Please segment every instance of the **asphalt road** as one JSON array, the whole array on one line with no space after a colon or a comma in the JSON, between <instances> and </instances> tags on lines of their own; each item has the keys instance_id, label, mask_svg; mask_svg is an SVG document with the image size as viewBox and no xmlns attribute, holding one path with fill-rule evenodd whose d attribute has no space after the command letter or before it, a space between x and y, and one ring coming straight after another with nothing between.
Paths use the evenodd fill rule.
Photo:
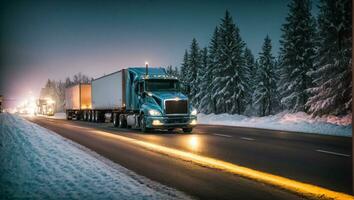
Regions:
<instances>
[{"instance_id":1,"label":"asphalt road","mask_svg":"<svg viewBox=\"0 0 354 200\"><path fill-rule=\"evenodd\" d=\"M176 131L172 133L160 131L148 134L143 134L136 130L114 128L111 124L100 124L76 121L70 121L37 117L29 118L29 120L87 147L108 158L138 173L151 179L184 191L189 194L204 199L298 199L299 197L269 186L242 178L237 176L199 166L142 149L121 141L86 132L87 130L96 129L100 130L187 151L222 160L239 165L320 186L337 191L352 194L352 184L351 180L352 174L352 145L351 138L327 136L258 129L223 126L200 125L190 134L186 134Z\"/></svg>"}]
</instances>

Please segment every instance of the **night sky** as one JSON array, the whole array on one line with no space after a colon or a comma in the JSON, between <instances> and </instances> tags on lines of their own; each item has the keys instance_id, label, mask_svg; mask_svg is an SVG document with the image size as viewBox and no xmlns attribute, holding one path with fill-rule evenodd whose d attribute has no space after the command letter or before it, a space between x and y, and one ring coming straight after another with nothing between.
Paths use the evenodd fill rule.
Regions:
<instances>
[{"instance_id":1,"label":"night sky","mask_svg":"<svg viewBox=\"0 0 354 200\"><path fill-rule=\"evenodd\" d=\"M250 0L246 1L159 1L78 1L43 1L37 0L9 1L3 0L0 4L0 46L1 50L0 93L6 97L20 99L31 93L38 96L41 87L43 87L47 79L63 80L68 76L81 72L95 78L118 70L125 67L143 65L146 60L153 66L180 65L185 49L188 48L193 37L197 39L201 47L208 45L212 33L216 25L220 24L220 19L224 16L225 10L229 10L240 31L242 38L256 56L259 52L264 39L267 34L271 37L273 44L273 54L277 56L281 32L280 28L288 12L287 1Z\"/></svg>"}]
</instances>

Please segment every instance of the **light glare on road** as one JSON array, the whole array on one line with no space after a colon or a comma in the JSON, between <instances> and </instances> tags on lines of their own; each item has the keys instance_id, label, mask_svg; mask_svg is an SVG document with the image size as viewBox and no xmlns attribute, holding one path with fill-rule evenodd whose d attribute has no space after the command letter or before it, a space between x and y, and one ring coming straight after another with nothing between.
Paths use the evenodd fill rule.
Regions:
<instances>
[{"instance_id":1,"label":"light glare on road","mask_svg":"<svg viewBox=\"0 0 354 200\"><path fill-rule=\"evenodd\" d=\"M136 145L155 152L186 161L192 162L198 164L202 166L220 170L236 175L240 176L278 187L302 196L312 199L331 199L344 200L353 199L354 197L350 195L334 191L314 185L303 183L298 181L283 177L271 174L240 166L220 160L208 157L203 156L193 153L183 151L163 146L148 142L142 141L136 139L130 138L124 136L112 134L104 131L93 130L89 132L91 132L99 135L124 141L131 144ZM191 147L197 147L198 143L198 139L192 136L190 141Z\"/></svg>"},{"instance_id":2,"label":"light glare on road","mask_svg":"<svg viewBox=\"0 0 354 200\"><path fill-rule=\"evenodd\" d=\"M187 142L188 146L191 150L196 151L199 149L200 143L199 139L197 135L192 135L192 136L188 138Z\"/></svg>"}]
</instances>

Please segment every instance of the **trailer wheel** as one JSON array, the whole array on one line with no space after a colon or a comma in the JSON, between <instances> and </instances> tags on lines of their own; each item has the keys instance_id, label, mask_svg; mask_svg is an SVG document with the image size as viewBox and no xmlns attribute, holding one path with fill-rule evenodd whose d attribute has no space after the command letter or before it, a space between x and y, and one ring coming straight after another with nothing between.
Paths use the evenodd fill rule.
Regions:
<instances>
[{"instance_id":1,"label":"trailer wheel","mask_svg":"<svg viewBox=\"0 0 354 200\"><path fill-rule=\"evenodd\" d=\"M76 116L76 120L81 120L82 118L82 114L79 110L79 112L77 112Z\"/></svg>"},{"instance_id":2,"label":"trailer wheel","mask_svg":"<svg viewBox=\"0 0 354 200\"><path fill-rule=\"evenodd\" d=\"M95 111L95 121L96 123L100 122L99 115L100 114L99 111Z\"/></svg>"},{"instance_id":3,"label":"trailer wheel","mask_svg":"<svg viewBox=\"0 0 354 200\"><path fill-rule=\"evenodd\" d=\"M72 120L72 116L70 112L68 112L70 111L66 112L66 119L68 120Z\"/></svg>"},{"instance_id":4,"label":"trailer wheel","mask_svg":"<svg viewBox=\"0 0 354 200\"><path fill-rule=\"evenodd\" d=\"M146 127L146 121L143 113L141 116L140 114L140 127L142 132L146 133L150 131L150 129Z\"/></svg>"},{"instance_id":5,"label":"trailer wheel","mask_svg":"<svg viewBox=\"0 0 354 200\"><path fill-rule=\"evenodd\" d=\"M83 120L86 121L87 121L87 111L84 111L83 114Z\"/></svg>"},{"instance_id":6,"label":"trailer wheel","mask_svg":"<svg viewBox=\"0 0 354 200\"><path fill-rule=\"evenodd\" d=\"M125 117L124 119L124 115L120 114L122 115L119 115L119 128L127 128L127 123Z\"/></svg>"},{"instance_id":7,"label":"trailer wheel","mask_svg":"<svg viewBox=\"0 0 354 200\"><path fill-rule=\"evenodd\" d=\"M118 127L119 125L119 115L117 113L113 113L113 123L114 127Z\"/></svg>"},{"instance_id":8,"label":"trailer wheel","mask_svg":"<svg viewBox=\"0 0 354 200\"><path fill-rule=\"evenodd\" d=\"M91 122L92 120L92 111L89 111L88 114L88 121Z\"/></svg>"}]
</instances>

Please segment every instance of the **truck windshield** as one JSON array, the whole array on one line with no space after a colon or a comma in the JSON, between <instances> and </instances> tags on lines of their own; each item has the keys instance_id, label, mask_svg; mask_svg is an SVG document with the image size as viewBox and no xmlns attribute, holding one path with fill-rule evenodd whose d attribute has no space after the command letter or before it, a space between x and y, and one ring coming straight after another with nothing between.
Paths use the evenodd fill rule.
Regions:
<instances>
[{"instance_id":1,"label":"truck windshield","mask_svg":"<svg viewBox=\"0 0 354 200\"><path fill-rule=\"evenodd\" d=\"M145 83L146 91L178 91L179 89L179 85L177 80L161 80L157 79L155 80L146 80Z\"/></svg>"}]
</instances>

